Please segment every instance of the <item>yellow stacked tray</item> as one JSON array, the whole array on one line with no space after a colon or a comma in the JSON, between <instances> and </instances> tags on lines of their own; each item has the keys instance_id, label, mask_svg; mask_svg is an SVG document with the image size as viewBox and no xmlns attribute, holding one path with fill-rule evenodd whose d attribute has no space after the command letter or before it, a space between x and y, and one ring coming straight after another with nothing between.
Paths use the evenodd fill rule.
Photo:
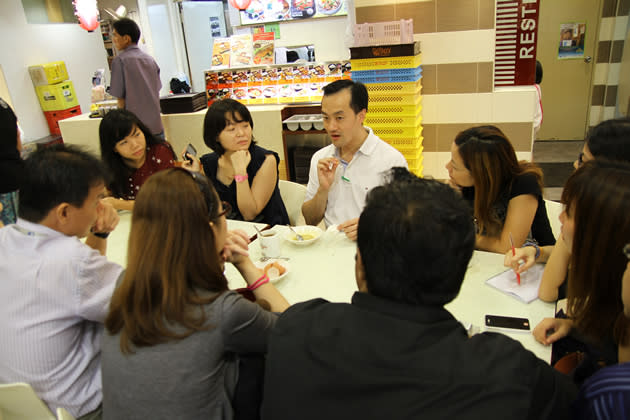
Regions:
<instances>
[{"instance_id":1,"label":"yellow stacked tray","mask_svg":"<svg viewBox=\"0 0 630 420\"><path fill-rule=\"evenodd\" d=\"M351 60L353 79L365 83L369 96L368 112L365 119L365 125L371 127L375 134L401 152L407 160L410 171L418 176L422 176L423 168L423 152L421 91L422 87L421 54L410 56L385 57L358 59Z\"/></svg>"}]
</instances>

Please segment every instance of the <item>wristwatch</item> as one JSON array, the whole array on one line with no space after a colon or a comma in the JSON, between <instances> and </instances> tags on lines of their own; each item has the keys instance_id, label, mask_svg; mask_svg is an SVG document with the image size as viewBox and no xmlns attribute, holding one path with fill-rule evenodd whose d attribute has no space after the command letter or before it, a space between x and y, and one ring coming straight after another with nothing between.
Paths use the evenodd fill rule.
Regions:
<instances>
[{"instance_id":1,"label":"wristwatch","mask_svg":"<svg viewBox=\"0 0 630 420\"><path fill-rule=\"evenodd\" d=\"M104 239L108 238L108 237L110 234L110 232L92 232L93 235L99 238Z\"/></svg>"}]
</instances>

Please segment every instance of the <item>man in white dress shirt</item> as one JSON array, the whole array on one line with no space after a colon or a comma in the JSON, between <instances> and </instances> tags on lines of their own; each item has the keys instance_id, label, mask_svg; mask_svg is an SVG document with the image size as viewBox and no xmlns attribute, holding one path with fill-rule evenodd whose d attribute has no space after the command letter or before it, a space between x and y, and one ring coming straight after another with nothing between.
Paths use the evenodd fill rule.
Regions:
<instances>
[{"instance_id":1,"label":"man in white dress shirt","mask_svg":"<svg viewBox=\"0 0 630 420\"><path fill-rule=\"evenodd\" d=\"M383 175L393 167L408 167L406 160L400 152L376 136L370 128L363 125L368 105L368 91L362 83L349 80L339 80L326 85L323 90L322 111L325 128L333 143L316 152L311 159L309 178L305 200L302 209L307 224L318 225L323 219L327 227L336 224L351 240L356 240L357 232L358 218L365 204L366 195L371 189L384 183Z\"/></svg>"},{"instance_id":2,"label":"man in white dress shirt","mask_svg":"<svg viewBox=\"0 0 630 420\"><path fill-rule=\"evenodd\" d=\"M0 334L2 341L0 348L0 383L27 382L54 413L59 406L65 408L76 418L99 418L101 401L100 343L104 320L117 279L121 276L123 268L105 259L106 237L118 224L118 215L112 207L102 203L105 173L101 162L94 157L76 148L59 146L36 151L25 162L25 177L19 193L18 223L0 228ZM87 237L85 244L78 239Z\"/></svg>"}]
</instances>

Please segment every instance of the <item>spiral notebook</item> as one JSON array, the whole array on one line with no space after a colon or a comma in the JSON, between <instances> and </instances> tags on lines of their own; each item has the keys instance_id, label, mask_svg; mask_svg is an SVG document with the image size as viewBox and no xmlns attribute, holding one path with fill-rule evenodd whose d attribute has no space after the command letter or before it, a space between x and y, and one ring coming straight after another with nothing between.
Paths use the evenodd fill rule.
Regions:
<instances>
[{"instance_id":1,"label":"spiral notebook","mask_svg":"<svg viewBox=\"0 0 630 420\"><path fill-rule=\"evenodd\" d=\"M538 298L538 291L544 269L544 265L540 264L535 264L532 268L521 274L521 285L518 284L515 272L511 268L487 280L486 283L491 286L507 294L520 300L525 303L529 303Z\"/></svg>"}]
</instances>

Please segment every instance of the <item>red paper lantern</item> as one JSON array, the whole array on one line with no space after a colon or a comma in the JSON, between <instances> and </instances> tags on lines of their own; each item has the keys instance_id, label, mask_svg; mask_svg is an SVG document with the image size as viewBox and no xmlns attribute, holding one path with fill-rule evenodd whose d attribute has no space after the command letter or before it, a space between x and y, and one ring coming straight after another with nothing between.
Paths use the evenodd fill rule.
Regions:
<instances>
[{"instance_id":1,"label":"red paper lantern","mask_svg":"<svg viewBox=\"0 0 630 420\"><path fill-rule=\"evenodd\" d=\"M228 0L231 5L235 8L239 10L245 10L250 5L251 1L252 0Z\"/></svg>"},{"instance_id":2,"label":"red paper lantern","mask_svg":"<svg viewBox=\"0 0 630 420\"><path fill-rule=\"evenodd\" d=\"M96 0L74 0L73 4L75 8L75 14L78 18L80 27L90 32L96 29L99 25L99 13Z\"/></svg>"}]
</instances>

